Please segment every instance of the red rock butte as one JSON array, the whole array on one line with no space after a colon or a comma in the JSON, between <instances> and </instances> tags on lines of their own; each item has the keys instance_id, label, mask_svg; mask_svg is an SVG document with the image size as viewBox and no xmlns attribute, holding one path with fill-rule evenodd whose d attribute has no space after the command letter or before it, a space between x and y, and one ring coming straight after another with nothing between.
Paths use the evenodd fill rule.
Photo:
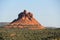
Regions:
<instances>
[{"instance_id":1,"label":"red rock butte","mask_svg":"<svg viewBox=\"0 0 60 40\"><path fill-rule=\"evenodd\" d=\"M34 18L32 13L31 12L27 12L25 9L24 11L18 14L18 18L14 20L9 24L4 27L7 28L21 28L34 29L44 29L44 26L43 26Z\"/></svg>"}]
</instances>

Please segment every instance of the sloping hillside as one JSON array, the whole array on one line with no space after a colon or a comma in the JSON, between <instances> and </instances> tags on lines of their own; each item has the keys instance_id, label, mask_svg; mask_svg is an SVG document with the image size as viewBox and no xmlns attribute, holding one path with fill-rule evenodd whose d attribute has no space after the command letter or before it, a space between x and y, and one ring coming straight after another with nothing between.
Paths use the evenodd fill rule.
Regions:
<instances>
[{"instance_id":1,"label":"sloping hillside","mask_svg":"<svg viewBox=\"0 0 60 40\"><path fill-rule=\"evenodd\" d=\"M0 22L0 27L4 26L9 24L11 22Z\"/></svg>"}]
</instances>

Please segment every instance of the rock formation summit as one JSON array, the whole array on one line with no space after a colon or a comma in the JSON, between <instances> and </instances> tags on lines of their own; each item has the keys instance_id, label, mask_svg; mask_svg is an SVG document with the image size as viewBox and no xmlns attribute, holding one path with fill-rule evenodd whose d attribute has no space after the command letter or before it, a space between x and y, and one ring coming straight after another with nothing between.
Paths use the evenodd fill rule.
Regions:
<instances>
[{"instance_id":1,"label":"rock formation summit","mask_svg":"<svg viewBox=\"0 0 60 40\"><path fill-rule=\"evenodd\" d=\"M37 21L33 16L34 15L30 12L27 12L25 9L24 11L18 14L18 18L12 21L9 25L5 26L5 28L21 28L34 29L44 29L44 26L43 26L38 22Z\"/></svg>"}]
</instances>

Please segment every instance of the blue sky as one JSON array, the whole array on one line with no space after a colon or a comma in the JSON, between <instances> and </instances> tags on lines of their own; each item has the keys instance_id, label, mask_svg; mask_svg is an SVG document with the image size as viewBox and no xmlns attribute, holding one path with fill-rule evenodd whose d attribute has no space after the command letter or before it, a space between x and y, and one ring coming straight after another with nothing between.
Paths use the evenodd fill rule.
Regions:
<instances>
[{"instance_id":1,"label":"blue sky","mask_svg":"<svg viewBox=\"0 0 60 40\"><path fill-rule=\"evenodd\" d=\"M0 0L0 22L10 22L17 18L19 13L25 9L28 11L32 12L36 20L38 20L38 23L39 21L42 25L47 26L60 27L60 0Z\"/></svg>"}]
</instances>

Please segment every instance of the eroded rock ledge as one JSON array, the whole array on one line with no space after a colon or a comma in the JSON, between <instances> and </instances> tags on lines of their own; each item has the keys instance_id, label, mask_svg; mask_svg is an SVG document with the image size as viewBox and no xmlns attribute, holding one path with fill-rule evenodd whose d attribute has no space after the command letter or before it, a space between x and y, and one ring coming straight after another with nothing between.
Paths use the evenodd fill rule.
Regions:
<instances>
[{"instance_id":1,"label":"eroded rock ledge","mask_svg":"<svg viewBox=\"0 0 60 40\"><path fill-rule=\"evenodd\" d=\"M30 21L33 17L33 14L31 12L27 12L25 9L24 11L18 14L18 18L12 21L12 23L19 20L20 19L24 18L25 20L26 16Z\"/></svg>"}]
</instances>

